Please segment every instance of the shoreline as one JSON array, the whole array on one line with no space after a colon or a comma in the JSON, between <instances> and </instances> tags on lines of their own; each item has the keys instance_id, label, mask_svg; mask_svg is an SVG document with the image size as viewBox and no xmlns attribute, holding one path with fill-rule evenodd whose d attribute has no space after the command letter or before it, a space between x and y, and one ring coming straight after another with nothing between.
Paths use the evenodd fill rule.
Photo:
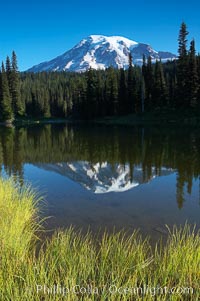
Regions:
<instances>
[{"instance_id":1,"label":"shoreline","mask_svg":"<svg viewBox=\"0 0 200 301\"><path fill-rule=\"evenodd\" d=\"M157 111L145 113L125 115L123 116L113 116L99 117L92 120L86 120L67 118L23 118L17 119L12 122L0 122L0 125L9 126L21 126L25 125L48 124L57 124L61 123L72 124L78 124L85 125L90 124L112 126L168 126L172 127L175 126L181 127L183 126L200 127L200 112L189 111L183 110L175 111L177 110L171 110L169 111Z\"/></svg>"}]
</instances>

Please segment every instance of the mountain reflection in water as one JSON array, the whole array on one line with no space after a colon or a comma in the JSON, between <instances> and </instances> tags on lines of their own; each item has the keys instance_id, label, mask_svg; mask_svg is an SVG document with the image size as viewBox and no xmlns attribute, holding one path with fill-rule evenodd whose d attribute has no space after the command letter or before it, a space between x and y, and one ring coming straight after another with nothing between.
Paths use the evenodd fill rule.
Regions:
<instances>
[{"instance_id":1,"label":"mountain reflection in water","mask_svg":"<svg viewBox=\"0 0 200 301\"><path fill-rule=\"evenodd\" d=\"M13 175L15 180L21 184L28 182L39 190L39 194L45 197L45 207L42 212L42 216L51 216L45 227L50 230L59 227L65 228L72 225L76 228L85 231L89 228L96 234L101 229L107 229L110 233L114 229L119 230L124 229L131 232L139 228L142 234L151 236L155 241L162 235L166 235L165 225L183 224L187 221L200 227L199 185L200 165L200 131L187 128L183 130L173 129L130 127L81 126L59 124L52 125L39 125L17 128L10 128L0 127L0 161L1 175L6 176Z\"/></svg>"},{"instance_id":2,"label":"mountain reflection in water","mask_svg":"<svg viewBox=\"0 0 200 301\"><path fill-rule=\"evenodd\" d=\"M116 164L112 165L107 162L92 164L87 161L76 161L68 163L42 164L37 164L37 167L41 168L48 171L52 171L67 177L80 184L87 189L92 191L97 194L103 193L114 192L123 192L131 189L139 185L144 183L143 177L142 166L135 166L131 172L129 164L121 165L123 164ZM160 176L172 174L173 170L162 167L160 171ZM152 174L150 180L156 177L155 168L152 167Z\"/></svg>"},{"instance_id":3,"label":"mountain reflection in water","mask_svg":"<svg viewBox=\"0 0 200 301\"><path fill-rule=\"evenodd\" d=\"M39 126L35 126L12 129L0 128L0 166L4 167L5 172L9 175L13 174L23 182L24 164L29 163L44 169L64 175L77 182L96 193L102 193L116 191L125 191L147 182L156 177L165 175L176 172L176 193L177 203L179 208L183 207L185 190L191 195L193 179L198 180L200 172L200 132L193 130L155 129L133 128L85 127L61 125L47 125Z\"/></svg>"}]
</instances>

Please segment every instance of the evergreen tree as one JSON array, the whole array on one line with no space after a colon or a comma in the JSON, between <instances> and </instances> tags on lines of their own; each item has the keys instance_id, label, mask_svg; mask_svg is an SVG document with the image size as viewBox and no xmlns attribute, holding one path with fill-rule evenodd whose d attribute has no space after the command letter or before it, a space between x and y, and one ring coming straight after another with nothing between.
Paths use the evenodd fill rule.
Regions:
<instances>
[{"instance_id":1,"label":"evergreen tree","mask_svg":"<svg viewBox=\"0 0 200 301\"><path fill-rule=\"evenodd\" d=\"M20 91L20 79L18 69L17 61L17 57L14 51L12 53L12 61L11 70L10 81L10 85L12 100L12 105L15 116L22 116L24 113L24 108L23 104L21 100Z\"/></svg>"},{"instance_id":2,"label":"evergreen tree","mask_svg":"<svg viewBox=\"0 0 200 301\"><path fill-rule=\"evenodd\" d=\"M145 109L148 110L152 110L153 107L152 102L152 94L154 78L153 73L153 69L152 65L151 56L149 56L146 65L146 60L144 56L143 58L143 62L142 73L144 78L145 88L145 101L144 99L145 105Z\"/></svg>"},{"instance_id":3,"label":"evergreen tree","mask_svg":"<svg viewBox=\"0 0 200 301\"><path fill-rule=\"evenodd\" d=\"M158 107L160 108L165 106L166 105L167 93L165 80L164 76L163 69L161 61L156 61L155 67L154 80L154 84L152 93L153 103L154 108Z\"/></svg>"},{"instance_id":4,"label":"evergreen tree","mask_svg":"<svg viewBox=\"0 0 200 301\"><path fill-rule=\"evenodd\" d=\"M11 64L9 56L7 56L6 61L6 71L9 87L10 93L11 95L11 90L12 92L11 87L12 75Z\"/></svg>"},{"instance_id":5,"label":"evergreen tree","mask_svg":"<svg viewBox=\"0 0 200 301\"><path fill-rule=\"evenodd\" d=\"M189 97L188 92L188 84L187 86L188 80L187 76L188 72L188 63L187 42L187 37L188 33L186 24L183 22L180 29L179 33L178 42L179 42L178 53L179 55L177 65L177 106L182 107L187 107L188 105L188 100Z\"/></svg>"},{"instance_id":6,"label":"evergreen tree","mask_svg":"<svg viewBox=\"0 0 200 301\"><path fill-rule=\"evenodd\" d=\"M124 69L121 68L120 71L119 88L118 96L119 102L119 114L123 115L126 114L127 107L128 107L127 99L127 95L126 78Z\"/></svg>"},{"instance_id":7,"label":"evergreen tree","mask_svg":"<svg viewBox=\"0 0 200 301\"><path fill-rule=\"evenodd\" d=\"M146 62L146 58L144 54L143 55L143 59L142 70L142 74L145 79L146 73L146 68L147 70Z\"/></svg>"},{"instance_id":8,"label":"evergreen tree","mask_svg":"<svg viewBox=\"0 0 200 301\"><path fill-rule=\"evenodd\" d=\"M136 83L134 75L134 69L132 61L132 56L130 52L129 57L129 66L128 71L127 88L128 100L127 104L128 104L126 112L128 114L135 112L136 98Z\"/></svg>"},{"instance_id":9,"label":"evergreen tree","mask_svg":"<svg viewBox=\"0 0 200 301\"><path fill-rule=\"evenodd\" d=\"M172 62L167 62L167 63L163 65L164 72L166 84L167 89L167 93L168 99L167 104L169 107L174 109L176 105L175 98L176 94L177 80L176 67L177 63L176 60Z\"/></svg>"},{"instance_id":10,"label":"evergreen tree","mask_svg":"<svg viewBox=\"0 0 200 301\"><path fill-rule=\"evenodd\" d=\"M189 89L189 94L190 106L194 108L197 107L198 95L198 80L197 63L195 49L195 42L196 41L192 40L190 45L189 58L189 75L188 79Z\"/></svg>"},{"instance_id":11,"label":"evergreen tree","mask_svg":"<svg viewBox=\"0 0 200 301\"><path fill-rule=\"evenodd\" d=\"M102 77L102 72L100 71L98 72L97 73L97 85L96 89L97 105L97 115L98 117L105 116L105 105L104 92L103 94L104 90L104 79Z\"/></svg>"},{"instance_id":12,"label":"evergreen tree","mask_svg":"<svg viewBox=\"0 0 200 301\"><path fill-rule=\"evenodd\" d=\"M87 73L87 86L86 97L86 101L84 107L84 117L87 119L94 119L92 118L96 117L96 79L95 70L94 70L91 68L90 68Z\"/></svg>"},{"instance_id":13,"label":"evergreen tree","mask_svg":"<svg viewBox=\"0 0 200 301\"><path fill-rule=\"evenodd\" d=\"M2 64L1 73L0 81L1 79L0 86L0 118L5 121L10 120L12 120L13 116L12 108L11 103L11 98L9 90L9 86L6 72L4 66L3 62Z\"/></svg>"},{"instance_id":14,"label":"evergreen tree","mask_svg":"<svg viewBox=\"0 0 200 301\"><path fill-rule=\"evenodd\" d=\"M142 76L141 87L141 112L144 113L145 109L145 83L144 76Z\"/></svg>"},{"instance_id":15,"label":"evergreen tree","mask_svg":"<svg viewBox=\"0 0 200 301\"><path fill-rule=\"evenodd\" d=\"M108 115L117 115L118 111L118 84L116 72L114 68L113 67L109 67L107 71L107 89L106 93L108 109Z\"/></svg>"}]
</instances>

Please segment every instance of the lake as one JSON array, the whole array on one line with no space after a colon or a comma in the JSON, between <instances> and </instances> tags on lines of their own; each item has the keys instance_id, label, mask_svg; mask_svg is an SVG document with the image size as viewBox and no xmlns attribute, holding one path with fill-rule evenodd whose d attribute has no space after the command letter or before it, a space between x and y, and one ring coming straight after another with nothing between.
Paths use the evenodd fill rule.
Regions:
<instances>
[{"instance_id":1,"label":"lake","mask_svg":"<svg viewBox=\"0 0 200 301\"><path fill-rule=\"evenodd\" d=\"M44 216L51 216L45 223L46 229L65 228L71 225L86 232L89 228L95 234L104 229L111 231L124 229L129 232L139 228L142 234L150 236L154 240L166 233L165 225L183 224L186 222L200 226L200 130L187 128L183 129L166 128L120 127L85 125L47 124L49 125L36 125L27 127L11 128L0 127L0 161L1 173L4 177L13 175L15 180L22 184L26 182L31 183L45 199L42 210Z\"/></svg>"}]
</instances>

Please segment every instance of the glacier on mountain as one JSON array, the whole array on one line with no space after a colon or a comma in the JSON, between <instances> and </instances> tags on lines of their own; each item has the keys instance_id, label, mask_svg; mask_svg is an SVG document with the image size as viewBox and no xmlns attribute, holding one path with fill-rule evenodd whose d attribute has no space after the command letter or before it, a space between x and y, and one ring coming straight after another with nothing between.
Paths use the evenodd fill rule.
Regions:
<instances>
[{"instance_id":1,"label":"glacier on mountain","mask_svg":"<svg viewBox=\"0 0 200 301\"><path fill-rule=\"evenodd\" d=\"M164 62L176 59L176 55L169 52L157 51L153 49L150 45L133 41L124 37L116 36L90 35L90 36L82 40L74 47L70 50L59 56L55 58L50 61L41 63L27 70L29 72L57 71L84 72L90 68L97 69L105 69L111 66L118 69L122 68L127 69L129 64L129 53L131 53L133 58L133 64L138 65L142 65L143 55L147 57L151 56L153 62L160 59Z\"/></svg>"}]
</instances>

